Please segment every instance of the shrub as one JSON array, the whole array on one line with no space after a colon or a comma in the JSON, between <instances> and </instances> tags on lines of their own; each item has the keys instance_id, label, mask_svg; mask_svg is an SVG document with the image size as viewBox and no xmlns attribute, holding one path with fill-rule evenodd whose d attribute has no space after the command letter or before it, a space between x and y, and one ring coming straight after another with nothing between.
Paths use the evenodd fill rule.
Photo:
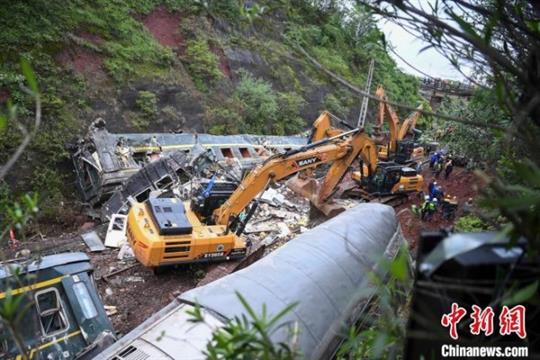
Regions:
<instances>
[{"instance_id":1,"label":"shrub","mask_svg":"<svg viewBox=\"0 0 540 360\"><path fill-rule=\"evenodd\" d=\"M243 120L239 112L232 100L229 100L223 107L213 107L206 111L206 119L210 134L219 135L233 134L241 132L240 127L243 121Z\"/></svg>"},{"instance_id":2,"label":"shrub","mask_svg":"<svg viewBox=\"0 0 540 360\"><path fill-rule=\"evenodd\" d=\"M247 133L285 135L299 133L305 128L305 122L300 116L300 111L306 103L302 96L293 92L275 92L270 83L262 79L255 78L249 73L241 70L240 75L241 79L232 97L226 101L220 106L212 108L206 111L206 126L211 134L224 134Z\"/></svg>"},{"instance_id":3,"label":"shrub","mask_svg":"<svg viewBox=\"0 0 540 360\"><path fill-rule=\"evenodd\" d=\"M345 105L334 95L330 93L326 95L323 101L324 110L326 110L340 117L343 117L347 115L349 111Z\"/></svg>"},{"instance_id":4,"label":"shrub","mask_svg":"<svg viewBox=\"0 0 540 360\"><path fill-rule=\"evenodd\" d=\"M244 121L242 125L242 131L247 133L266 134L270 133L268 124L273 124L278 118L278 103L276 94L269 83L261 79L257 79L247 72L242 72L240 81L235 91L233 98L244 105L242 113Z\"/></svg>"},{"instance_id":5,"label":"shrub","mask_svg":"<svg viewBox=\"0 0 540 360\"><path fill-rule=\"evenodd\" d=\"M489 224L487 224L478 217L474 215L468 215L460 217L456 222L455 225L455 230L459 232L479 232L487 230L491 228Z\"/></svg>"},{"instance_id":6,"label":"shrub","mask_svg":"<svg viewBox=\"0 0 540 360\"><path fill-rule=\"evenodd\" d=\"M223 75L219 67L219 58L211 51L206 39L196 39L187 41L186 55L187 67L197 88L201 91L207 91L208 89L207 84L212 84L223 77Z\"/></svg>"},{"instance_id":7,"label":"shrub","mask_svg":"<svg viewBox=\"0 0 540 360\"><path fill-rule=\"evenodd\" d=\"M157 98L155 94L149 91L139 91L136 103L137 108L145 115L151 118L156 118L158 110L157 109Z\"/></svg>"},{"instance_id":8,"label":"shrub","mask_svg":"<svg viewBox=\"0 0 540 360\"><path fill-rule=\"evenodd\" d=\"M303 118L300 117L300 112L303 106L305 106L306 102L303 97L293 92L286 93L278 93L279 114L279 118L274 127L273 134L280 135L295 134L300 132L305 129L306 124Z\"/></svg>"}]
</instances>

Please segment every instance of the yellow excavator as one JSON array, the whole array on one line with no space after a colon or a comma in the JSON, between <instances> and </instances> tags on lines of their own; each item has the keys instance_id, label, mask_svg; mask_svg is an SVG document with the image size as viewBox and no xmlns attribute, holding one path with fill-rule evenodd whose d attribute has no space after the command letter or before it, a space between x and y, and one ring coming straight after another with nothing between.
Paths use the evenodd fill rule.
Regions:
<instances>
[{"instance_id":1,"label":"yellow excavator","mask_svg":"<svg viewBox=\"0 0 540 360\"><path fill-rule=\"evenodd\" d=\"M384 195L388 195L421 191L423 186L423 177L417 173L415 169L393 161L385 162L388 158L386 149L389 148L391 152L396 152L396 148L400 142L392 140L399 137L404 138L409 130L414 127L420 112L416 112L404 121L403 125L399 127L399 120L396 113L390 108L390 142L388 146L377 146L377 169L375 173L368 171L365 163L361 166L359 170L352 173L352 179L359 183L362 189L369 194ZM324 111L316 120L313 125L309 139L309 142L316 142L329 137L336 137L345 130L332 126L332 120L340 122L344 127L349 127L348 124L335 117L327 111ZM378 107L380 112L376 126L381 127L384 116L384 108ZM385 93L380 91L380 86L376 93L382 97ZM300 185L294 187L301 194ZM402 157L410 160L408 154Z\"/></svg>"},{"instance_id":2,"label":"yellow excavator","mask_svg":"<svg viewBox=\"0 0 540 360\"><path fill-rule=\"evenodd\" d=\"M422 159L424 155L424 149L421 147L414 147L414 143L410 140L406 139L407 135L415 129L416 123L421 114L423 106L419 105L416 111L414 112L400 124L399 118L397 114L390 104L380 100L373 135L374 139L378 146L378 153L379 159L384 161L389 160L394 160L399 163L404 163L410 160ZM389 127L389 139L387 144L381 131L387 115L389 119L388 123ZM387 101L387 97L384 90L383 86L379 85L376 91L376 95L379 99Z\"/></svg>"},{"instance_id":3,"label":"yellow excavator","mask_svg":"<svg viewBox=\"0 0 540 360\"><path fill-rule=\"evenodd\" d=\"M407 139L407 135L415 129L416 123L421 114L422 105L401 123L397 114L390 105L380 100L374 130L372 136L377 146L378 157L379 161L395 161L399 163L405 163L423 158L425 150L421 147L415 147L412 141ZM311 142L319 141L325 138L335 136L343 132L343 129L332 126L332 120L337 121L342 126L350 129L350 125L326 111L325 110L314 123L310 137ZM389 132L389 138L387 141L382 132L383 123L388 116L388 120ZM383 100L387 100L384 89L380 84L376 91L376 96Z\"/></svg>"},{"instance_id":4,"label":"yellow excavator","mask_svg":"<svg viewBox=\"0 0 540 360\"><path fill-rule=\"evenodd\" d=\"M246 245L241 236L245 226L255 211L258 202L253 200L271 184L285 179L299 172L330 163L330 166L319 186L316 197L310 199L317 205L322 205L327 201L354 161L359 157L365 165L368 177L377 171L377 157L376 146L368 135L361 129L354 129L281 154L273 155L250 171L238 186L233 189L215 189L209 184L207 188L190 201L182 201L177 198L151 198L145 202L133 204L128 214L127 237L137 259L145 266L155 268L166 265L207 261L219 261L243 258L246 254Z\"/></svg>"}]
</instances>

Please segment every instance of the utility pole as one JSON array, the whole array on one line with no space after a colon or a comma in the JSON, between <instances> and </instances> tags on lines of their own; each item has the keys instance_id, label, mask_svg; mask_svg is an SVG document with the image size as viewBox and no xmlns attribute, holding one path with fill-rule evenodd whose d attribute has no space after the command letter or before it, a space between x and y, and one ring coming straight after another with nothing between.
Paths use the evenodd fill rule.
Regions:
<instances>
[{"instance_id":1,"label":"utility pole","mask_svg":"<svg viewBox=\"0 0 540 360\"><path fill-rule=\"evenodd\" d=\"M368 97L364 96L362 102L358 120L357 127L358 128L362 128L364 127L367 114L368 103L369 99ZM373 58L370 62L368 73L368 76L366 84L365 89L364 89L366 93L369 93L373 76L374 68L374 60Z\"/></svg>"}]
</instances>

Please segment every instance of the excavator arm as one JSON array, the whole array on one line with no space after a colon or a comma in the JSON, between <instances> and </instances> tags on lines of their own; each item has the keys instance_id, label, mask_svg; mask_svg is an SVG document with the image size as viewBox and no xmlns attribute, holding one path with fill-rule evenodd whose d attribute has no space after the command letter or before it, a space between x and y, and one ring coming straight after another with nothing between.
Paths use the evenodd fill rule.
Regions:
<instances>
[{"instance_id":1,"label":"excavator arm","mask_svg":"<svg viewBox=\"0 0 540 360\"><path fill-rule=\"evenodd\" d=\"M344 130L332 126L332 115L328 111L324 111L315 121L312 128L310 137L308 143L314 143L321 140L328 138L334 137L344 132ZM340 123L350 130L352 130L351 126L342 120Z\"/></svg>"},{"instance_id":2,"label":"excavator arm","mask_svg":"<svg viewBox=\"0 0 540 360\"><path fill-rule=\"evenodd\" d=\"M341 134L331 138L307 145L299 149L292 150L282 155L271 157L251 171L244 179L226 202L213 213L215 224L227 225L232 216L238 216L259 193L265 190L269 183L277 182L303 170L311 169L323 164L333 162L325 177L320 188L317 201L323 202L328 199L347 171L354 160L359 156L369 168L371 173L375 172L377 164L377 157L376 146L369 137L360 128Z\"/></svg>"},{"instance_id":3,"label":"excavator arm","mask_svg":"<svg viewBox=\"0 0 540 360\"><path fill-rule=\"evenodd\" d=\"M389 149L390 154L396 151L398 137L398 133L400 128L400 123L399 118L397 114L393 108L389 104L379 100L379 106L378 115L375 127L379 132L382 127L386 114L388 114L390 121L388 122L390 134ZM382 100L387 101L384 89L382 85L379 85L376 91L376 96Z\"/></svg>"},{"instance_id":4,"label":"excavator arm","mask_svg":"<svg viewBox=\"0 0 540 360\"><path fill-rule=\"evenodd\" d=\"M404 120L399 130L398 136L398 140L400 140L404 139L408 132L412 131L415 127L418 119L421 115L421 110L423 109L423 105L422 104L418 106L416 111L411 114L408 118Z\"/></svg>"}]
</instances>

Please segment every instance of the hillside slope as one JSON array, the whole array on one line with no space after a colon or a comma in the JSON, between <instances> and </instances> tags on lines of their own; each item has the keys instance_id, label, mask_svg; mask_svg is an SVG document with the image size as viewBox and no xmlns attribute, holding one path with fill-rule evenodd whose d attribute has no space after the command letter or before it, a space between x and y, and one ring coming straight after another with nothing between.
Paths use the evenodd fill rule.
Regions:
<instances>
[{"instance_id":1,"label":"hillside slope","mask_svg":"<svg viewBox=\"0 0 540 360\"><path fill-rule=\"evenodd\" d=\"M376 59L374 84L383 83L392 99L413 104L417 101L418 80L400 72L385 50L381 34L370 15L362 9L344 9L332 1L313 2L268 0L254 2L230 0L221 1L151 0L138 1L80 0L74 1L36 0L9 2L0 9L0 103L2 107L9 98L19 105L19 119L24 122L32 117L32 103L20 89L20 57L28 58L36 71L44 101L43 124L29 151L8 180L20 190L37 190L42 198L43 215L50 221L61 217L64 202L75 198L70 185L72 180L66 143L85 133L87 125L98 116L104 118L110 131L192 131L218 133L235 133L239 132L285 134L304 130L324 108L352 121L357 116L360 98L333 83L293 50L290 44L299 44L328 68L354 84L363 87L370 58ZM17 145L20 136L13 125L0 135L0 162L4 161Z\"/></svg>"}]
</instances>

